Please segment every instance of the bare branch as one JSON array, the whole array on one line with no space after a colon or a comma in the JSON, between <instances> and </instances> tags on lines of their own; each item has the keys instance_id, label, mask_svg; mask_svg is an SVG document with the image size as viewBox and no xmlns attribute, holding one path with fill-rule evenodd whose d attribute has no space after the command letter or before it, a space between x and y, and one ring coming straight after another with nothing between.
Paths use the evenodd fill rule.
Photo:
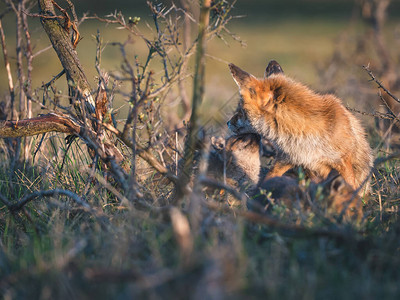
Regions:
<instances>
[{"instance_id":1,"label":"bare branch","mask_svg":"<svg viewBox=\"0 0 400 300\"><path fill-rule=\"evenodd\" d=\"M34 200L43 198L44 197L55 197L61 195L68 197L81 207L85 211L91 214L96 217L98 221L104 221L104 215L100 212L93 208L79 196L71 191L62 189L52 189L54 190L37 191L32 193L25 196L17 202L13 203L7 200L5 196L0 193L0 200L14 216L18 211L23 210L29 219L32 224L33 222L29 215L25 210L25 205Z\"/></svg>"},{"instance_id":2,"label":"bare branch","mask_svg":"<svg viewBox=\"0 0 400 300\"><path fill-rule=\"evenodd\" d=\"M365 66L364 64L363 69L366 70L368 74L371 78L371 80L375 82L378 86L380 88L386 92L389 96L397 102L400 103L400 99L399 99L390 92L375 76L369 68L369 66Z\"/></svg>"},{"instance_id":3,"label":"bare branch","mask_svg":"<svg viewBox=\"0 0 400 300\"><path fill-rule=\"evenodd\" d=\"M358 110L357 109L346 106L346 109L353 112L363 115L368 116L375 117L380 119L395 120L400 122L400 119L397 117L392 113L385 113L377 112L371 113Z\"/></svg>"},{"instance_id":4,"label":"bare branch","mask_svg":"<svg viewBox=\"0 0 400 300\"><path fill-rule=\"evenodd\" d=\"M108 151L112 151L114 149L106 147L104 150L95 142L97 134L93 131L74 120L70 117L59 113L52 113L40 116L36 118L28 119L17 121L0 121L0 138L30 136L50 132L60 132L70 134L75 134L80 136L91 146L99 152L99 156L106 162L110 162L116 171L120 180L125 176L121 170L120 172L118 166L114 163L115 159L119 162L124 158L121 156L115 156L115 152L112 156L109 156ZM164 175L172 182L176 184L178 182L177 178L154 157L149 150L137 145L138 151L138 155L152 166L155 170ZM122 134L110 125L106 126L119 136ZM131 147L132 143L129 139L123 141L127 146Z\"/></svg>"},{"instance_id":5,"label":"bare branch","mask_svg":"<svg viewBox=\"0 0 400 300\"><path fill-rule=\"evenodd\" d=\"M80 197L76 194L70 191L61 189L53 189L55 190L39 191L35 192L24 197L19 201L16 203L12 203L8 208L10 211L15 212L22 209L29 202L38 198L45 197L49 197L59 195L64 195L70 198L75 202L81 206L87 209L92 209L89 205L89 204L83 201L81 197Z\"/></svg>"},{"instance_id":6,"label":"bare branch","mask_svg":"<svg viewBox=\"0 0 400 300\"><path fill-rule=\"evenodd\" d=\"M384 157L376 158L374 162L374 166L376 167L381 164L389 160L395 159L399 159L400 157L400 152L396 152L391 154L386 157Z\"/></svg>"},{"instance_id":7,"label":"bare branch","mask_svg":"<svg viewBox=\"0 0 400 300\"><path fill-rule=\"evenodd\" d=\"M71 41L68 31L60 24L58 20L45 17L41 17L42 24L59 58L59 59L65 70L67 75L67 80L69 84L71 93L71 99L81 99L80 95L84 99L86 107L89 113L93 113L95 110L95 103L92 94L91 89L76 52L73 44ZM48 16L52 16L56 15L53 3L52 1L39 0L41 15ZM78 112L80 109L78 104Z\"/></svg>"}]
</instances>

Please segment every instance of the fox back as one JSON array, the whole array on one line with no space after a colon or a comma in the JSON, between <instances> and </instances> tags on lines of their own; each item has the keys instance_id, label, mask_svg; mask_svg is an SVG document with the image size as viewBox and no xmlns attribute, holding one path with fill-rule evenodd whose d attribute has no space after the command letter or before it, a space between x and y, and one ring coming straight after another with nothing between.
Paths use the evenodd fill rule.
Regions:
<instances>
[{"instance_id":1,"label":"fox back","mask_svg":"<svg viewBox=\"0 0 400 300\"><path fill-rule=\"evenodd\" d=\"M229 65L233 77L239 88L241 97L236 111L233 117L229 120L228 125L232 131L238 133L251 132L260 134L273 144L277 153L275 163L266 178L270 178L283 175L286 171L295 166L301 166L315 174L319 177L326 178L332 169L336 169L353 189L357 189L368 178L372 164L372 156L370 147L367 141L365 132L358 119L353 116L342 104L338 98L332 95L321 95L313 91L304 85L295 81L284 75L282 69L277 62L271 61L267 68L264 79L259 79L232 64Z\"/></svg>"}]
</instances>

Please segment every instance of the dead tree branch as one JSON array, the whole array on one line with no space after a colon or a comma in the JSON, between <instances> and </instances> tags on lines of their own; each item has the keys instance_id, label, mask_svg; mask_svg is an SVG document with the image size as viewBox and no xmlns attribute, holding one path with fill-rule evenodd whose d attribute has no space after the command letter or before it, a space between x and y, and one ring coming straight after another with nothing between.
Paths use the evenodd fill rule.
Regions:
<instances>
[{"instance_id":1,"label":"dead tree branch","mask_svg":"<svg viewBox=\"0 0 400 300\"><path fill-rule=\"evenodd\" d=\"M78 100L83 98L85 102L86 108L89 113L94 113L95 109L95 103L90 86L73 44L69 33L60 22L58 19L52 18L56 15L54 5L52 0L38 0L40 9L41 19L41 23L51 42L66 73L70 89L70 98ZM80 111L79 102L74 104L78 112Z\"/></svg>"},{"instance_id":2,"label":"dead tree branch","mask_svg":"<svg viewBox=\"0 0 400 300\"><path fill-rule=\"evenodd\" d=\"M50 132L61 132L71 134L79 134L81 127L74 121L68 117L51 113L49 114L40 116L35 118L27 119L16 121L0 121L0 138L13 137L18 137L31 136L45 133Z\"/></svg>"}]
</instances>

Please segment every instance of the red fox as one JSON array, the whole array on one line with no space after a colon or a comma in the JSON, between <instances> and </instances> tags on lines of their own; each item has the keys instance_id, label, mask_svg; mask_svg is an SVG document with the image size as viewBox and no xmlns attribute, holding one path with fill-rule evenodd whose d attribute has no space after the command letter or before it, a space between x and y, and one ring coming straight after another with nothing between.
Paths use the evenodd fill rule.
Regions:
<instances>
[{"instance_id":1,"label":"red fox","mask_svg":"<svg viewBox=\"0 0 400 300\"><path fill-rule=\"evenodd\" d=\"M369 175L373 162L372 151L367 141L365 132L358 119L351 114L342 104L338 98L332 95L322 95L318 94L302 84L295 81L284 75L281 66L275 61L271 61L266 69L264 79L258 79L233 64L229 65L232 76L239 87L241 99L234 115L228 122L229 129L236 133L254 132L261 135L273 144L277 153L274 165L265 179L283 175L286 171L295 166L301 166L318 177L325 179L332 169L336 169L348 184L354 189L359 188Z\"/></svg>"},{"instance_id":2,"label":"red fox","mask_svg":"<svg viewBox=\"0 0 400 300\"><path fill-rule=\"evenodd\" d=\"M360 219L362 216L362 205L361 198L354 194L354 189L347 184L339 174L335 170L331 171L327 179L319 184L312 182L306 187L299 184L297 180L287 176L275 177L258 183L260 173L264 173L261 167L261 156L264 151L260 136L256 134L242 134L234 135L226 139L220 138L212 138L212 142L213 150L209 153L208 170L208 175L220 180L223 178L223 170L225 165L227 183L244 191L250 196L248 203L248 208L262 213L269 212L271 207L275 205L286 206L288 215L296 207L305 212L309 210L310 206L324 209L337 215L343 214L346 219Z\"/></svg>"}]
</instances>

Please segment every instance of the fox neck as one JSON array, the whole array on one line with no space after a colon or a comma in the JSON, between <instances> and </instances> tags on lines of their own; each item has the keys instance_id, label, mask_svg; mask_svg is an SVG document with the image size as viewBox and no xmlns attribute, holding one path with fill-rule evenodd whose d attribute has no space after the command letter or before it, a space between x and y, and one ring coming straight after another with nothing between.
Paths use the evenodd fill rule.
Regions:
<instances>
[{"instance_id":1,"label":"fox neck","mask_svg":"<svg viewBox=\"0 0 400 300\"><path fill-rule=\"evenodd\" d=\"M250 119L250 122L254 132L259 134L268 140L274 142L278 139L278 124L276 118L271 118L271 121L267 121L262 118L253 118L255 119Z\"/></svg>"}]
</instances>

